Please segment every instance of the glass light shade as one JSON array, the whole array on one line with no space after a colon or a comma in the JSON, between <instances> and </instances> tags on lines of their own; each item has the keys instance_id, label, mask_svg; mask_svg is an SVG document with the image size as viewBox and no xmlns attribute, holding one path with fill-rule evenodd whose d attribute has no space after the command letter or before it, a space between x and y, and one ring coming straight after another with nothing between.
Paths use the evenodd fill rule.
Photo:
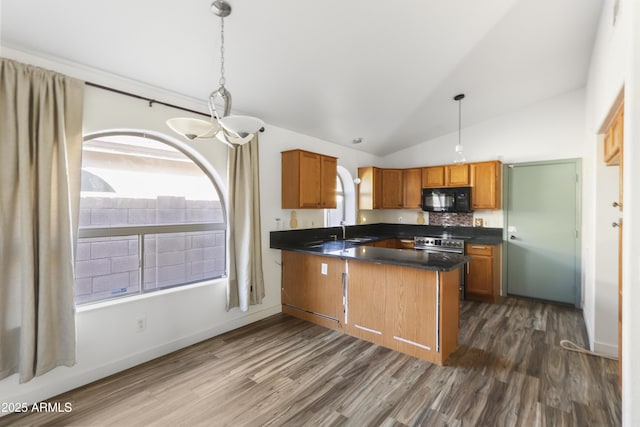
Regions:
<instances>
[{"instance_id":1,"label":"glass light shade","mask_svg":"<svg viewBox=\"0 0 640 427\"><path fill-rule=\"evenodd\" d=\"M455 146L456 158L453 163L461 163L466 161L466 159L464 155L464 150L462 144L458 144Z\"/></svg>"},{"instance_id":2,"label":"glass light shade","mask_svg":"<svg viewBox=\"0 0 640 427\"><path fill-rule=\"evenodd\" d=\"M263 121L255 117L238 115L231 115L220 118L219 121L222 128L236 137L243 139L259 131L264 125Z\"/></svg>"},{"instance_id":3,"label":"glass light shade","mask_svg":"<svg viewBox=\"0 0 640 427\"><path fill-rule=\"evenodd\" d=\"M213 138L220 128L218 123L214 121L209 121L192 118L173 118L166 121L167 125L175 132L185 137L190 140L197 138Z\"/></svg>"},{"instance_id":4,"label":"glass light shade","mask_svg":"<svg viewBox=\"0 0 640 427\"><path fill-rule=\"evenodd\" d=\"M243 137L238 136L229 132L223 128L216 136L217 139L226 144L232 147L236 145L242 145L248 142L253 138L254 134L248 134Z\"/></svg>"}]
</instances>

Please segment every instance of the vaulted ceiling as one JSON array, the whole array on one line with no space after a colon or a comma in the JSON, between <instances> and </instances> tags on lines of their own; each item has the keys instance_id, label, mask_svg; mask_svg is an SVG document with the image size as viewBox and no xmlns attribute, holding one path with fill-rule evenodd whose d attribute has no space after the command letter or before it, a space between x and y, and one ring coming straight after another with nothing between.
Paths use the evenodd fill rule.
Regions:
<instances>
[{"instance_id":1,"label":"vaulted ceiling","mask_svg":"<svg viewBox=\"0 0 640 427\"><path fill-rule=\"evenodd\" d=\"M376 0L227 0L234 10L225 21L225 64L228 89L232 92L234 112L258 116L268 123L350 147L353 139L361 136L365 142L353 148L382 155L458 130L458 104L451 98L460 92L468 95L462 103L464 127L584 86L603 0L403 0L395 2ZM210 12L210 0L2 0L0 13L2 46L81 64L204 101L218 85L219 71L220 19Z\"/></svg>"}]
</instances>

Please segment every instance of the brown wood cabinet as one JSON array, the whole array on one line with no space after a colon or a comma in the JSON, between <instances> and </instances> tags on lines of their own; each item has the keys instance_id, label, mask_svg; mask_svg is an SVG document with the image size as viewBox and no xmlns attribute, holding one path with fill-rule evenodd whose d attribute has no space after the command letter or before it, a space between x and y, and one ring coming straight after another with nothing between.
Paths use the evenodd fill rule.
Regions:
<instances>
[{"instance_id":1,"label":"brown wood cabinet","mask_svg":"<svg viewBox=\"0 0 640 427\"><path fill-rule=\"evenodd\" d=\"M472 202L474 210L496 210L501 208L502 163L498 161L445 165L403 169L385 169L373 167L365 167L357 169L360 180L358 191L359 209L419 209L421 205L421 196L422 188L430 188L472 186Z\"/></svg>"},{"instance_id":2,"label":"brown wood cabinet","mask_svg":"<svg viewBox=\"0 0 640 427\"><path fill-rule=\"evenodd\" d=\"M459 298L458 294L459 270L437 273L431 270L417 269L388 265L349 261L349 268L347 320L346 332L352 335L419 358L441 365L457 346L457 340L459 321ZM437 309L436 274L440 274L440 310Z\"/></svg>"},{"instance_id":3,"label":"brown wood cabinet","mask_svg":"<svg viewBox=\"0 0 640 427\"><path fill-rule=\"evenodd\" d=\"M403 169L382 169L382 209L396 209L403 208Z\"/></svg>"},{"instance_id":4,"label":"brown wood cabinet","mask_svg":"<svg viewBox=\"0 0 640 427\"><path fill-rule=\"evenodd\" d=\"M453 187L468 186L470 185L469 164L452 164L448 165L422 167L422 186L426 188Z\"/></svg>"},{"instance_id":5,"label":"brown wood cabinet","mask_svg":"<svg viewBox=\"0 0 640 427\"><path fill-rule=\"evenodd\" d=\"M291 150L282 152L282 209L315 208L313 209L336 208L336 192L337 158L302 150Z\"/></svg>"},{"instance_id":6,"label":"brown wood cabinet","mask_svg":"<svg viewBox=\"0 0 640 427\"><path fill-rule=\"evenodd\" d=\"M470 164L472 193L472 205L474 210L495 210L501 208L501 199L502 165L500 161L489 161Z\"/></svg>"},{"instance_id":7,"label":"brown wood cabinet","mask_svg":"<svg viewBox=\"0 0 640 427\"><path fill-rule=\"evenodd\" d=\"M470 184L469 175L469 164L453 164L449 165L445 165L445 186L452 187L467 186Z\"/></svg>"},{"instance_id":8,"label":"brown wood cabinet","mask_svg":"<svg viewBox=\"0 0 640 427\"><path fill-rule=\"evenodd\" d=\"M343 280L342 276L345 271L345 261L337 258L319 256L288 251L282 251L282 275L281 298L284 312L335 329L342 330L343 316ZM326 267L326 274L322 271Z\"/></svg>"},{"instance_id":9,"label":"brown wood cabinet","mask_svg":"<svg viewBox=\"0 0 640 427\"><path fill-rule=\"evenodd\" d=\"M386 299L386 274L380 274L379 269L371 268L365 263L359 262L352 262L349 266L349 272L350 278L348 288L347 332L352 335L380 345L384 344L385 319Z\"/></svg>"},{"instance_id":10,"label":"brown wood cabinet","mask_svg":"<svg viewBox=\"0 0 640 427\"><path fill-rule=\"evenodd\" d=\"M375 167L362 167L358 169L358 177L360 180L358 187L358 197L359 209L365 209L369 210L382 208L382 169Z\"/></svg>"},{"instance_id":11,"label":"brown wood cabinet","mask_svg":"<svg viewBox=\"0 0 640 427\"><path fill-rule=\"evenodd\" d=\"M422 174L421 168L403 169L403 208L408 209L416 209L420 208L421 204Z\"/></svg>"},{"instance_id":12,"label":"brown wood cabinet","mask_svg":"<svg viewBox=\"0 0 640 427\"><path fill-rule=\"evenodd\" d=\"M607 130L606 129L604 144L604 160L607 165L618 165L620 164L623 141L624 113L624 108L622 104L613 117Z\"/></svg>"},{"instance_id":13,"label":"brown wood cabinet","mask_svg":"<svg viewBox=\"0 0 640 427\"><path fill-rule=\"evenodd\" d=\"M395 238L391 238L391 239L380 240L372 242L367 243L362 246L365 246L379 247L388 248L400 248L400 240Z\"/></svg>"},{"instance_id":14,"label":"brown wood cabinet","mask_svg":"<svg viewBox=\"0 0 640 427\"><path fill-rule=\"evenodd\" d=\"M422 186L426 188L439 188L445 186L445 166L432 166L428 167L422 167Z\"/></svg>"},{"instance_id":15,"label":"brown wood cabinet","mask_svg":"<svg viewBox=\"0 0 640 427\"><path fill-rule=\"evenodd\" d=\"M501 284L501 270L500 263L501 259L500 246L475 244L470 243L465 245L465 254L471 257L471 261L467 265L466 269L465 288L466 299L495 303L500 299Z\"/></svg>"}]
</instances>

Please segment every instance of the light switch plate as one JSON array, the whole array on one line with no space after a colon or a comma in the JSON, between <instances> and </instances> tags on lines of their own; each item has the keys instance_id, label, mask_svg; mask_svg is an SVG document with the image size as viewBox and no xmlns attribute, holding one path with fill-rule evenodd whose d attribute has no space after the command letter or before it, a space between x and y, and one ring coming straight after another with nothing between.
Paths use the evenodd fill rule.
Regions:
<instances>
[{"instance_id":1,"label":"light switch plate","mask_svg":"<svg viewBox=\"0 0 640 427\"><path fill-rule=\"evenodd\" d=\"M327 275L328 273L328 265L326 263L322 263L321 266L321 274L323 275Z\"/></svg>"}]
</instances>

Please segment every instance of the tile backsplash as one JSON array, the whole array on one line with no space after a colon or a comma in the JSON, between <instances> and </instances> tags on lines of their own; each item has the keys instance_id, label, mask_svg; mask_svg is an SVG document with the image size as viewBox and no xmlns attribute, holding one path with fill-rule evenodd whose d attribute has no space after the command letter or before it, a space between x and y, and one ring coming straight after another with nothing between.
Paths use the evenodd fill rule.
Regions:
<instances>
[{"instance_id":1,"label":"tile backsplash","mask_svg":"<svg viewBox=\"0 0 640 427\"><path fill-rule=\"evenodd\" d=\"M474 225L473 213L443 213L429 212L428 219L430 225L457 226L468 226L470 227Z\"/></svg>"}]
</instances>

